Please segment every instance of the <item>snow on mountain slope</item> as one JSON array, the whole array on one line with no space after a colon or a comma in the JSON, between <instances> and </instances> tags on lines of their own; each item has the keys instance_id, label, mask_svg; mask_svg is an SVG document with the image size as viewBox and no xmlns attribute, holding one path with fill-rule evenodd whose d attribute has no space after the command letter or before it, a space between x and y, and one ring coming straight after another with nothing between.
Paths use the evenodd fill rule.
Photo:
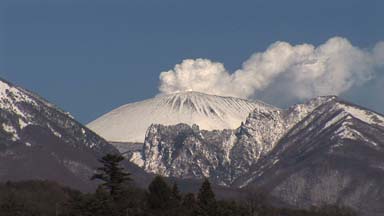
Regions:
<instances>
[{"instance_id":1,"label":"snow on mountain slope","mask_svg":"<svg viewBox=\"0 0 384 216\"><path fill-rule=\"evenodd\" d=\"M384 161L384 125L382 120L384 116L374 112L338 99L334 98L315 109L288 131L270 152L260 159L241 177L237 179L233 186L242 187L262 187L270 194L291 205L302 208L327 204L336 204L351 207L358 211L360 215L383 215L384 211L383 203L384 197L384 171L383 167Z\"/></svg>"},{"instance_id":2,"label":"snow on mountain slope","mask_svg":"<svg viewBox=\"0 0 384 216\"><path fill-rule=\"evenodd\" d=\"M72 138L86 142L86 146L92 148L106 145L105 141L89 139L90 137L94 138L96 135L88 129L77 122L73 118L69 113L65 112L33 93L12 84L0 78L0 122L3 130L7 136L11 136L13 141L21 141L22 130L29 126L45 128L58 138L65 138L68 136L77 136ZM77 134L70 134L74 132Z\"/></svg>"},{"instance_id":3,"label":"snow on mountain slope","mask_svg":"<svg viewBox=\"0 0 384 216\"><path fill-rule=\"evenodd\" d=\"M230 186L238 179L247 174L260 159L269 155L277 145L287 139L287 135L298 131L312 133L322 133L323 131L334 130L330 137L339 137L373 141L355 129L351 130L345 118L352 118L377 127L383 127L383 116L373 112L345 102L334 96L324 96L315 98L303 104L297 104L286 110L255 108L240 127L234 130L212 131L201 130L197 127L180 124L172 126L152 125L147 132L143 148L135 150L129 158L134 163L144 168L147 172L182 178L193 178L210 177L212 181L218 184ZM248 178L242 186L256 178L258 174L252 177ZM333 126L344 120L343 125L337 129ZM319 125L310 123L319 122L320 117L325 124ZM275 164L279 158L274 158L268 162ZM301 140L311 139L311 136L302 136ZM375 146L377 142L371 142L370 146ZM283 147L289 147L290 143L285 143Z\"/></svg>"},{"instance_id":4,"label":"snow on mountain slope","mask_svg":"<svg viewBox=\"0 0 384 216\"><path fill-rule=\"evenodd\" d=\"M239 187L262 188L278 199L293 206L304 208L326 204L337 204L350 207L363 213L362 215L383 215L384 209L382 205L384 198L384 165L384 116L369 110L347 102L333 96L324 96L315 98L303 104L297 104L286 110L265 110L256 108L239 128L234 130L221 130L211 131L201 130L196 126L181 124L171 126L153 125L149 128L142 151L136 151L130 159L148 172L173 177L199 179L206 177L216 184L232 187Z\"/></svg>"},{"instance_id":5,"label":"snow on mountain slope","mask_svg":"<svg viewBox=\"0 0 384 216\"><path fill-rule=\"evenodd\" d=\"M82 189L90 189L96 185L89 183L89 177L93 174L93 170L98 164L98 158L109 152L119 152L114 147L90 130L76 121L70 115L51 104L35 94L12 84L0 78L0 181L12 180L13 181L31 179L45 179L57 181L63 184Z\"/></svg>"},{"instance_id":6,"label":"snow on mountain slope","mask_svg":"<svg viewBox=\"0 0 384 216\"><path fill-rule=\"evenodd\" d=\"M87 125L91 129L109 141L120 142L138 142L143 143L147 129L153 124L172 125L183 123L190 125L197 124L201 129L210 130L234 129L240 126L241 122L245 121L250 112L257 108L260 110L280 110L276 108L261 102L254 102L232 97L224 97L204 94L197 92L184 92L173 94L160 96L143 101L124 105L104 115Z\"/></svg>"},{"instance_id":7,"label":"snow on mountain slope","mask_svg":"<svg viewBox=\"0 0 384 216\"><path fill-rule=\"evenodd\" d=\"M252 158L256 159L269 152L284 135L289 130L295 125L303 119L315 109L325 103L336 99L336 96L320 96L322 97L317 97L305 103L293 105L288 110L261 110L257 108L250 114L243 125L238 129L244 134L238 138L243 140L241 141L251 143L248 145L253 145L252 151L256 153Z\"/></svg>"},{"instance_id":8,"label":"snow on mountain slope","mask_svg":"<svg viewBox=\"0 0 384 216\"><path fill-rule=\"evenodd\" d=\"M61 184L87 191L94 190L98 183L89 180L94 173L94 169L100 165L98 159L108 153L113 153L115 154L119 152L115 147L83 125L76 121L71 115L45 100L36 94L29 91L0 78L0 182L17 181L38 179L42 179L59 182ZM146 185L152 177L147 174L141 169L125 160L122 164L132 175L135 180L140 185Z\"/></svg>"},{"instance_id":9,"label":"snow on mountain slope","mask_svg":"<svg viewBox=\"0 0 384 216\"><path fill-rule=\"evenodd\" d=\"M295 105L286 110L274 109L266 109L262 107L255 108L239 128L232 130L220 130L212 131L200 130L198 126L190 126L183 124L173 125L175 126L151 125L147 132L143 148L135 150L131 154L127 156L132 162L144 168L147 172L176 177L185 178L195 178L210 177L213 182L217 184L229 186L238 178L244 175L262 157L266 155L275 147L278 142L293 126L299 122L315 109L325 103L336 98L331 96L329 97L319 97L302 104Z\"/></svg>"},{"instance_id":10,"label":"snow on mountain slope","mask_svg":"<svg viewBox=\"0 0 384 216\"><path fill-rule=\"evenodd\" d=\"M352 106L347 104L339 103L338 106L342 109L349 113L356 118L360 119L360 120L365 122L369 124L374 124L379 125L384 127L384 117L381 115L371 111L365 110L364 108L360 108L356 106Z\"/></svg>"}]
</instances>

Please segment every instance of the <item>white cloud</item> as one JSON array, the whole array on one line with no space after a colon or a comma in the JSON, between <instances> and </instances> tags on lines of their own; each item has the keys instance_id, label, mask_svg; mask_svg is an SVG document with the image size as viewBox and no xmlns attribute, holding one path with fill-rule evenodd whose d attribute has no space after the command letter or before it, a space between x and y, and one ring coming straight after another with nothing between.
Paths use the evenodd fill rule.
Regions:
<instances>
[{"instance_id":1,"label":"white cloud","mask_svg":"<svg viewBox=\"0 0 384 216\"><path fill-rule=\"evenodd\" d=\"M223 64L206 59L187 59L176 65L173 70L160 73L160 85L159 89L161 93L171 93L192 90L212 94L245 98L253 98L259 95L275 95L278 91L291 100L305 99L320 95L338 95L355 86L361 85L374 77L378 67L384 66L384 42L378 42L372 50L366 50L353 46L346 38L334 37L316 47L310 44L292 45L286 42L276 42L269 46L266 51L256 53L243 63L242 68L232 73L226 70Z\"/></svg>"},{"instance_id":2,"label":"white cloud","mask_svg":"<svg viewBox=\"0 0 384 216\"><path fill-rule=\"evenodd\" d=\"M161 84L159 88L162 93L171 93L183 91L191 91L189 90L204 92L212 94L223 95L230 94L227 84L231 83L231 78L230 74L226 71L223 64L217 62L213 62L207 59L187 59L183 60L181 64L177 64L174 69L166 72L162 72L160 75Z\"/></svg>"}]
</instances>

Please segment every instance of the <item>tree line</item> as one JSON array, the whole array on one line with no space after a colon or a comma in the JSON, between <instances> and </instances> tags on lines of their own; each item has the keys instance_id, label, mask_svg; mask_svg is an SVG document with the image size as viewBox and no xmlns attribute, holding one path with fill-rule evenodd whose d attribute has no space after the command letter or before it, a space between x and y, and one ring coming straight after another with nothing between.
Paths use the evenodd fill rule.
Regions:
<instances>
[{"instance_id":1,"label":"tree line","mask_svg":"<svg viewBox=\"0 0 384 216\"><path fill-rule=\"evenodd\" d=\"M320 208L300 209L277 208L268 204L266 196L261 193L251 193L243 200L217 200L209 181L205 179L197 193L181 193L176 183L170 184L161 176L155 176L146 190L134 186L131 174L127 172L119 165L125 159L121 156L108 154L99 161L104 165L98 168L92 179L101 183L94 193L84 193L65 187L61 186L54 182L36 181L19 182L15 183L9 182L0 185L0 216L117 216L353 216L358 215L349 208L333 206L324 206Z\"/></svg>"}]
</instances>

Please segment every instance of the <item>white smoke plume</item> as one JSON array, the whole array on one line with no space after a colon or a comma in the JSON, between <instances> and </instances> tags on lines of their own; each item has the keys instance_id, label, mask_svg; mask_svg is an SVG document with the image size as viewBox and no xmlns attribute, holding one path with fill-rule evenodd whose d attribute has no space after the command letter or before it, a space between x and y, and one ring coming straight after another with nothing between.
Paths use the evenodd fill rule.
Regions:
<instances>
[{"instance_id":1,"label":"white smoke plume","mask_svg":"<svg viewBox=\"0 0 384 216\"><path fill-rule=\"evenodd\" d=\"M370 50L361 49L352 45L347 39L340 37L333 37L323 44L316 47L310 44L292 45L286 42L276 42L269 46L266 51L256 53L243 63L242 68L232 73L226 70L223 64L206 59L187 59L176 65L173 70L165 71L160 74L160 92L166 94L184 91L197 91L215 95L230 96L245 98L254 98L260 94L273 95L276 89L280 89L284 96L293 100L310 98L321 95L338 95L350 89L351 87L361 85L374 77L380 67L384 66L384 42L379 42Z\"/></svg>"}]
</instances>

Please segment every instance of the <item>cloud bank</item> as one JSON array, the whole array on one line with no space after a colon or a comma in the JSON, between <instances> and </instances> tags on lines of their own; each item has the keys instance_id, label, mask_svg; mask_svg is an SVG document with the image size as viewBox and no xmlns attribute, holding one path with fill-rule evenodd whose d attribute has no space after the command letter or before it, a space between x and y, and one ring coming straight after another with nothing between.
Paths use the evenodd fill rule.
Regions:
<instances>
[{"instance_id":1,"label":"cloud bank","mask_svg":"<svg viewBox=\"0 0 384 216\"><path fill-rule=\"evenodd\" d=\"M286 42L279 41L272 44L263 52L257 52L244 62L241 68L232 73L226 70L223 64L219 62L214 62L208 59L187 59L176 65L174 69L160 73L160 84L159 89L160 93L166 94L184 91L197 91L211 94L244 98L255 98L261 95L275 96L280 95L287 100L300 100L322 95L340 95L355 86L361 85L372 79L384 65L384 42L379 42L371 49L367 50L353 46L346 38L334 37L316 47L310 44L292 45Z\"/></svg>"}]
</instances>

